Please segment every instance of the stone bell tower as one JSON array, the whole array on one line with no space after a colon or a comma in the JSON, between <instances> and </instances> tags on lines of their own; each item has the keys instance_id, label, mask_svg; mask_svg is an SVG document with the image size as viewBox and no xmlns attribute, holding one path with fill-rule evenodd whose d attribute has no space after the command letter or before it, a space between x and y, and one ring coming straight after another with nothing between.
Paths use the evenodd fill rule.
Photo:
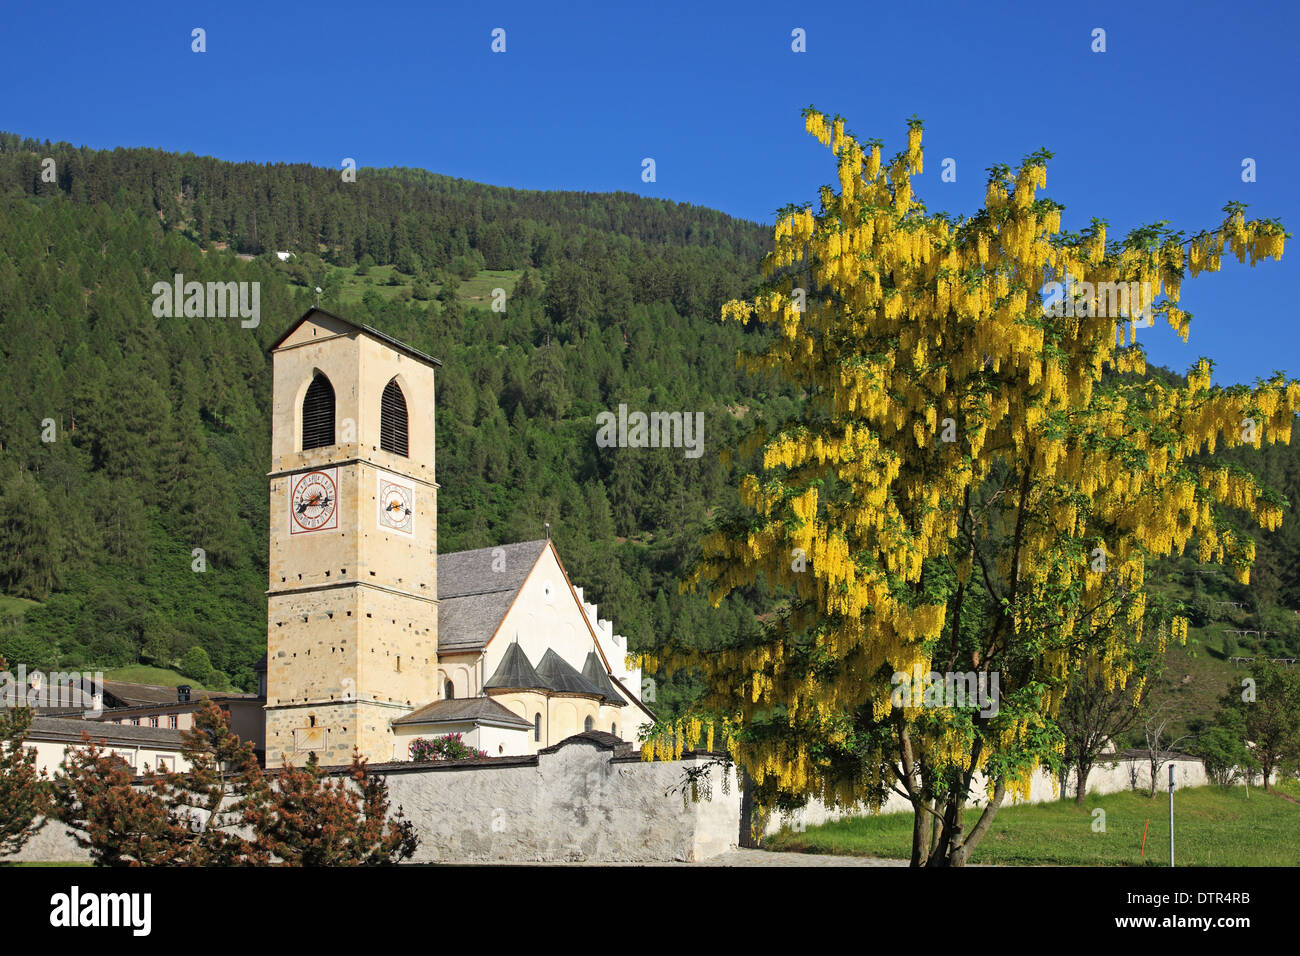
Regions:
<instances>
[{"instance_id":1,"label":"stone bell tower","mask_svg":"<svg viewBox=\"0 0 1300 956\"><path fill-rule=\"evenodd\" d=\"M373 763L395 758L391 721L436 698L437 628L434 379L439 361L377 332L313 307L273 345L266 739L266 766L303 765L313 752L322 765L347 764L355 747Z\"/></svg>"}]
</instances>

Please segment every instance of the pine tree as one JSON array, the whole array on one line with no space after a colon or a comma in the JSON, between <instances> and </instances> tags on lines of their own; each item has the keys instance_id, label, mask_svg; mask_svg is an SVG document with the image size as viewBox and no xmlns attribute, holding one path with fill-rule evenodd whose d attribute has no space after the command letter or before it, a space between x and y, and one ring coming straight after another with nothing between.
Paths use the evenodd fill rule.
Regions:
<instances>
[{"instance_id":1,"label":"pine tree","mask_svg":"<svg viewBox=\"0 0 1300 956\"><path fill-rule=\"evenodd\" d=\"M256 833L258 849L285 865L312 866L349 866L390 864L412 857L420 841L409 821L388 818L389 805L386 781L367 771L366 761L356 754L347 776L329 779L312 756L303 768L286 767L274 774L272 798L265 805L251 809L245 819Z\"/></svg>"},{"instance_id":2,"label":"pine tree","mask_svg":"<svg viewBox=\"0 0 1300 956\"><path fill-rule=\"evenodd\" d=\"M23 745L31 720L31 710L25 707L12 706L12 702L0 701L0 857L17 853L45 824L44 812L47 808L47 781L35 766L35 752ZM0 655L0 672L8 672L8 662Z\"/></svg>"}]
</instances>

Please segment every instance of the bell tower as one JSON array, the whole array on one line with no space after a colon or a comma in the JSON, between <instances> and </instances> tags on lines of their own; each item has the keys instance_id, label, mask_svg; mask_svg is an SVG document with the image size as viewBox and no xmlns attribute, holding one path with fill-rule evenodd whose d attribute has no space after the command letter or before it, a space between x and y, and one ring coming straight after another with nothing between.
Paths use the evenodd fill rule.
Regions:
<instances>
[{"instance_id":1,"label":"bell tower","mask_svg":"<svg viewBox=\"0 0 1300 956\"><path fill-rule=\"evenodd\" d=\"M266 766L303 765L313 752L322 765L347 764L355 747L374 764L395 758L391 721L436 698L437 647L436 514L434 393L435 359L375 331L313 307L273 345L266 733Z\"/></svg>"}]
</instances>

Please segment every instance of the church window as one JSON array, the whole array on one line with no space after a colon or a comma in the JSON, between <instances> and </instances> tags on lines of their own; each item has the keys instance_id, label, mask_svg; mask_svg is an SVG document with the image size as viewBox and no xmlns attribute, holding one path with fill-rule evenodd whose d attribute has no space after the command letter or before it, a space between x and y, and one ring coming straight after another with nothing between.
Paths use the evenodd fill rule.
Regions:
<instances>
[{"instance_id":1,"label":"church window","mask_svg":"<svg viewBox=\"0 0 1300 956\"><path fill-rule=\"evenodd\" d=\"M592 731L594 723L592 716L587 716L584 722L584 731Z\"/></svg>"},{"instance_id":2,"label":"church window","mask_svg":"<svg viewBox=\"0 0 1300 956\"><path fill-rule=\"evenodd\" d=\"M381 400L380 433L380 445L381 449L404 457L408 456L408 410L402 391L395 378L388 383L383 392Z\"/></svg>"},{"instance_id":3,"label":"church window","mask_svg":"<svg viewBox=\"0 0 1300 956\"><path fill-rule=\"evenodd\" d=\"M455 698L454 686L451 680L446 680L444 688L444 698L450 700Z\"/></svg>"},{"instance_id":4,"label":"church window","mask_svg":"<svg viewBox=\"0 0 1300 956\"><path fill-rule=\"evenodd\" d=\"M317 373L310 385L304 398L302 408L302 446L303 450L332 446L335 442L335 394L331 384L325 375Z\"/></svg>"},{"instance_id":5,"label":"church window","mask_svg":"<svg viewBox=\"0 0 1300 956\"><path fill-rule=\"evenodd\" d=\"M611 724L611 734L616 736L617 734L617 729L616 724Z\"/></svg>"},{"instance_id":6,"label":"church window","mask_svg":"<svg viewBox=\"0 0 1300 956\"><path fill-rule=\"evenodd\" d=\"M535 714L534 725L534 737L535 741L540 741L541 735L542 716L540 712Z\"/></svg>"}]
</instances>

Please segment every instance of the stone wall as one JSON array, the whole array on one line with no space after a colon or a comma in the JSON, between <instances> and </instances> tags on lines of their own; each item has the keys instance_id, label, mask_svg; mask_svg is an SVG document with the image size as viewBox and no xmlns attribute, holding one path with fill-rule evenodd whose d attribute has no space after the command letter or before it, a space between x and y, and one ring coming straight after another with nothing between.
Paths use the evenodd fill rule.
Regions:
<instances>
[{"instance_id":1,"label":"stone wall","mask_svg":"<svg viewBox=\"0 0 1300 956\"><path fill-rule=\"evenodd\" d=\"M1144 791L1148 789L1150 776L1149 762L1144 757L1113 757L1095 765L1088 777L1088 795L1102 795L1136 788ZM784 827L800 829L830 821L870 813L866 808L829 808L814 799L805 808L790 815L772 814L765 824L764 834L772 834ZM1004 799L1003 806L1054 801L1066 797L1073 798L1076 774L1072 771L1063 788L1060 781L1045 771L1041 771L1033 778L1028 801L1018 797ZM1200 758L1182 757L1174 760L1176 788L1203 786L1210 782ZM901 796L893 793L881 809L882 813L911 812L910 804ZM971 801L973 806L983 806L986 802L983 777L977 774L972 788L979 798ZM1158 791L1167 792L1169 772L1167 763L1159 771Z\"/></svg>"},{"instance_id":2,"label":"stone wall","mask_svg":"<svg viewBox=\"0 0 1300 956\"><path fill-rule=\"evenodd\" d=\"M415 862L635 862L704 861L736 845L739 830L740 796L734 771L708 767L697 790L698 800L681 796L688 769L705 770L709 755L685 755L677 762L646 762L607 733L580 734L535 755L476 762L383 765L375 769L387 778L392 808L400 807L422 838ZM24 861L77 861L90 859L61 824L51 820L17 858Z\"/></svg>"},{"instance_id":3,"label":"stone wall","mask_svg":"<svg viewBox=\"0 0 1300 956\"><path fill-rule=\"evenodd\" d=\"M711 756L686 754L680 761L645 762L604 733L580 734L535 755L472 762L382 765L374 768L387 778L393 808L400 806L422 839L414 862L480 863L503 862L630 862L705 861L738 844L741 798L734 771L708 765ZM1094 768L1089 780L1090 795L1116 792L1147 784L1149 770L1142 759L1117 759ZM51 821L17 858L27 861L88 860L62 825ZM830 808L815 801L791 818L774 815L766 822L766 834L785 826L804 827L865 812ZM1184 758L1174 761L1177 785L1182 788L1208 783L1200 760ZM1042 772L1033 782L1029 802L1047 802L1063 796L1051 777ZM690 769L702 772L697 800L682 796L683 784ZM894 796L881 812L908 811L906 801ZM1167 768L1161 768L1160 790L1167 788ZM1063 793L1073 794L1071 780Z\"/></svg>"},{"instance_id":4,"label":"stone wall","mask_svg":"<svg viewBox=\"0 0 1300 956\"><path fill-rule=\"evenodd\" d=\"M42 863L75 862L87 862L91 859L89 852L80 848L68 828L57 820L49 820L24 846L19 854L8 856L0 855L0 861L8 862L12 861Z\"/></svg>"},{"instance_id":5,"label":"stone wall","mask_svg":"<svg viewBox=\"0 0 1300 956\"><path fill-rule=\"evenodd\" d=\"M623 754L599 739L608 735L583 733L532 757L508 758L474 766L410 766L394 771L386 768L392 806L400 806L423 838L415 862L570 861L648 862L705 860L735 845L738 833L740 795L733 770L708 769L708 798L682 800L681 786L688 768L704 768L708 756L686 756L674 762L643 762L637 754Z\"/></svg>"}]
</instances>

